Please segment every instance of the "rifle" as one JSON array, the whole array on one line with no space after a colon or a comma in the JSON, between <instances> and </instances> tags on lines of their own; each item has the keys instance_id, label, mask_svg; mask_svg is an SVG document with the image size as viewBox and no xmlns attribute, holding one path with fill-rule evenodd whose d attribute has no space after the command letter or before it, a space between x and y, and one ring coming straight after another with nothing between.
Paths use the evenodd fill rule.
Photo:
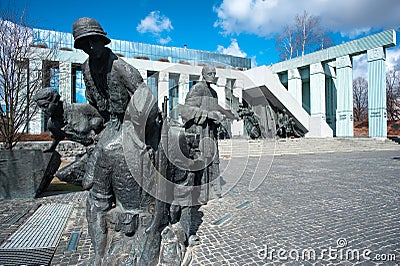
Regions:
<instances>
[{"instance_id":1,"label":"rifle","mask_svg":"<svg viewBox=\"0 0 400 266\"><path fill-rule=\"evenodd\" d=\"M168 146L168 133L169 129L168 125L167 108L167 104L168 98L166 95L162 104L161 119L161 128L160 133L161 135L156 158L156 165L157 171L155 175L156 182L155 183L155 204L153 218L150 224L145 231L147 233L155 233L158 229L161 224L165 210L165 204L162 200L166 200L166 184L165 179L167 178L168 156L167 158Z\"/></svg>"},{"instance_id":2,"label":"rifle","mask_svg":"<svg viewBox=\"0 0 400 266\"><path fill-rule=\"evenodd\" d=\"M167 106L168 106L167 104L168 100L169 100L167 96L164 96L164 100L162 104L162 117L163 123L167 117Z\"/></svg>"}]
</instances>

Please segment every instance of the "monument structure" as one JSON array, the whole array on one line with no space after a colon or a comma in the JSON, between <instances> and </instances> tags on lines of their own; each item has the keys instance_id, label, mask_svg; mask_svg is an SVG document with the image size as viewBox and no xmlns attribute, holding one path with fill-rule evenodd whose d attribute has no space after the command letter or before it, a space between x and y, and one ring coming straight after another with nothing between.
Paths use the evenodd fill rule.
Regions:
<instances>
[{"instance_id":1,"label":"monument structure","mask_svg":"<svg viewBox=\"0 0 400 266\"><path fill-rule=\"evenodd\" d=\"M248 135L249 135L251 139L256 139L261 138L261 131L258 118L257 117L248 107L244 107L244 105L240 103L238 113L240 118L244 120L244 126Z\"/></svg>"}]
</instances>

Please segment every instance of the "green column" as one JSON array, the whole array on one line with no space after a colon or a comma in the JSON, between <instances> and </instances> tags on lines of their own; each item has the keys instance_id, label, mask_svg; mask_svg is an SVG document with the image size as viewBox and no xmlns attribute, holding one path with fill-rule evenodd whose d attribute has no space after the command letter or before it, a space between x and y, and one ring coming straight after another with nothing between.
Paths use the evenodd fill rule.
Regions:
<instances>
[{"instance_id":1,"label":"green column","mask_svg":"<svg viewBox=\"0 0 400 266\"><path fill-rule=\"evenodd\" d=\"M325 92L326 96L326 121L331 128L332 128L334 136L336 136L336 117L337 101L336 80L336 72L332 63L329 63L325 65L326 82L326 88Z\"/></svg>"},{"instance_id":2,"label":"green column","mask_svg":"<svg viewBox=\"0 0 400 266\"><path fill-rule=\"evenodd\" d=\"M385 56L385 50L382 46L378 48L372 49L367 51L368 63L368 108L369 130L369 137L380 137L387 138L387 126L386 93L386 79Z\"/></svg>"},{"instance_id":3,"label":"green column","mask_svg":"<svg viewBox=\"0 0 400 266\"><path fill-rule=\"evenodd\" d=\"M352 137L354 134L353 111L353 106L352 71L352 64L350 56L346 54L346 56L339 57L336 59L337 75L336 86L337 84L337 101L336 124L336 137Z\"/></svg>"}]
</instances>

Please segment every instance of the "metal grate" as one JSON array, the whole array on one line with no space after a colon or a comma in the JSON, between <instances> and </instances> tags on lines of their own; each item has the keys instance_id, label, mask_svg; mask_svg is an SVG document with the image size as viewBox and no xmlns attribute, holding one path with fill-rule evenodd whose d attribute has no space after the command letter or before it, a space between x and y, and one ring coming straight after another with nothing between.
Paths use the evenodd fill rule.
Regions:
<instances>
[{"instance_id":1,"label":"metal grate","mask_svg":"<svg viewBox=\"0 0 400 266\"><path fill-rule=\"evenodd\" d=\"M15 232L0 246L0 265L21 264L29 264L33 263L45 264L49 262L54 253L56 247L72 210L73 206L66 204L53 204L51 205L44 205L37 209L35 213ZM33 259L37 257L37 261Z\"/></svg>"},{"instance_id":2,"label":"metal grate","mask_svg":"<svg viewBox=\"0 0 400 266\"><path fill-rule=\"evenodd\" d=\"M15 215L9 219L7 223L9 224L13 224L15 223L25 215L25 213L23 213Z\"/></svg>"},{"instance_id":3,"label":"metal grate","mask_svg":"<svg viewBox=\"0 0 400 266\"><path fill-rule=\"evenodd\" d=\"M245 201L245 202L235 207L238 209L242 209L246 207L252 203L252 201Z\"/></svg>"},{"instance_id":4,"label":"metal grate","mask_svg":"<svg viewBox=\"0 0 400 266\"><path fill-rule=\"evenodd\" d=\"M226 221L230 219L233 215L232 213L229 213L225 215L225 216L218 220L212 223L213 225L217 225L218 226L222 224Z\"/></svg>"},{"instance_id":5,"label":"metal grate","mask_svg":"<svg viewBox=\"0 0 400 266\"><path fill-rule=\"evenodd\" d=\"M78 243L79 238L80 234L79 232L76 232L72 233L70 238L69 243L66 249L66 251L70 251L75 250Z\"/></svg>"},{"instance_id":6,"label":"metal grate","mask_svg":"<svg viewBox=\"0 0 400 266\"><path fill-rule=\"evenodd\" d=\"M2 266L31 265L36 265L34 266L43 265L50 265L50 261L55 251L55 248L45 248L41 249L26 249L28 250L20 249L4 249L0 250L0 265Z\"/></svg>"}]
</instances>

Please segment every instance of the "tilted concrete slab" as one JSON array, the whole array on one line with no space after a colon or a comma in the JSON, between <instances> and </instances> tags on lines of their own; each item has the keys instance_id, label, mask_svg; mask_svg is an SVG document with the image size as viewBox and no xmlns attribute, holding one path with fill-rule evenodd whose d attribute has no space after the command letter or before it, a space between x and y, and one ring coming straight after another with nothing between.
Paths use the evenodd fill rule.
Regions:
<instances>
[{"instance_id":1,"label":"tilted concrete slab","mask_svg":"<svg viewBox=\"0 0 400 266\"><path fill-rule=\"evenodd\" d=\"M298 102L287 90L281 83L278 77L266 66L262 66L244 72L251 82L249 83L245 83L243 97L251 103L249 104L256 105L262 103L263 100L268 99L271 104L280 109L285 108L294 118L298 127L304 132L306 137L333 137L333 131L322 117L311 117L302 107Z\"/></svg>"},{"instance_id":2,"label":"tilted concrete slab","mask_svg":"<svg viewBox=\"0 0 400 266\"><path fill-rule=\"evenodd\" d=\"M250 99L252 105L256 104L266 98L274 106L280 109L285 108L290 115L294 117L297 126L306 133L310 131L310 116L287 90L281 83L277 76L276 77L269 68L265 66L254 68L243 72L249 78L245 80L243 93L244 97Z\"/></svg>"}]
</instances>

